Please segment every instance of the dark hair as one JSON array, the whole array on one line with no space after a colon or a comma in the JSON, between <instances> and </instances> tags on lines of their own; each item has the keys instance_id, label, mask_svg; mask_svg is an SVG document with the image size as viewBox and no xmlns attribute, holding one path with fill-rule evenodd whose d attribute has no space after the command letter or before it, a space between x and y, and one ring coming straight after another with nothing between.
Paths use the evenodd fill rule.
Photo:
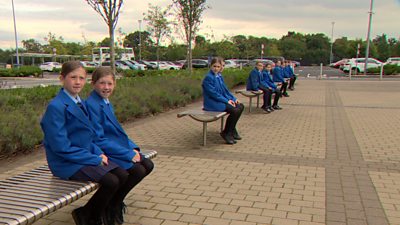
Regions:
<instances>
[{"instance_id":1,"label":"dark hair","mask_svg":"<svg viewBox=\"0 0 400 225\"><path fill-rule=\"evenodd\" d=\"M61 70L61 76L66 77L67 75L68 74L73 71L79 68L84 68L82 64L81 65L80 61L69 61L64 63L63 64Z\"/></svg>"},{"instance_id":2,"label":"dark hair","mask_svg":"<svg viewBox=\"0 0 400 225\"><path fill-rule=\"evenodd\" d=\"M111 67L107 66L104 66L96 68L92 75L92 82L93 84L97 82L97 81L103 77L110 75L112 76L113 80L115 80L115 75L112 70Z\"/></svg>"},{"instance_id":3,"label":"dark hair","mask_svg":"<svg viewBox=\"0 0 400 225\"><path fill-rule=\"evenodd\" d=\"M213 64L220 63L222 65L224 61L225 60L221 57L216 57L212 58L210 65L211 67Z\"/></svg>"}]
</instances>

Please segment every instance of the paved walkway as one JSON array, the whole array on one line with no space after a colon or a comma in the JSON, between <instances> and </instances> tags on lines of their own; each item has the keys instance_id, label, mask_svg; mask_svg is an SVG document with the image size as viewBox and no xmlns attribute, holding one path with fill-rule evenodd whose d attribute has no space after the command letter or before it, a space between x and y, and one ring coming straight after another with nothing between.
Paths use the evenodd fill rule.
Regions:
<instances>
[{"instance_id":1,"label":"paved walkway","mask_svg":"<svg viewBox=\"0 0 400 225\"><path fill-rule=\"evenodd\" d=\"M296 89L289 98L281 99L282 111L265 114L260 110L255 110L250 114L246 111L237 126L243 139L233 146L225 145L218 133L219 123L209 124L207 147L202 147L202 128L200 123L188 118L176 118L177 113L188 108L200 108L201 101L185 107L125 125L131 137L145 149L155 149L160 153L155 160L156 168L152 175L145 179L129 196L125 203L129 206L126 216L127 224L160 225L187 225L192 224L229 225L279 224L311 225L368 224L373 225L400 224L400 91L400 81L352 81L300 80ZM70 214L73 208L85 203L87 197L39 221L34 225L63 225L74 224ZM2 178L44 163L44 156L39 156L37 160L2 174ZM239 98L246 103L247 99Z\"/></svg>"}]
</instances>

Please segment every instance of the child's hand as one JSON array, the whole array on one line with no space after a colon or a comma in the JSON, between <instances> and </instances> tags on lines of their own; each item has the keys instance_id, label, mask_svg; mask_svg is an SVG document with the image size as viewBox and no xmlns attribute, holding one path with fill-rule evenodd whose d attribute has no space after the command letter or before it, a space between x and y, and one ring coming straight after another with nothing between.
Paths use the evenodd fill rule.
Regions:
<instances>
[{"instance_id":1,"label":"child's hand","mask_svg":"<svg viewBox=\"0 0 400 225\"><path fill-rule=\"evenodd\" d=\"M235 102L233 100L229 100L228 103L229 104L235 107Z\"/></svg>"},{"instance_id":2,"label":"child's hand","mask_svg":"<svg viewBox=\"0 0 400 225\"><path fill-rule=\"evenodd\" d=\"M103 154L99 156L102 158L102 165L108 165L108 157L105 155Z\"/></svg>"},{"instance_id":3,"label":"child's hand","mask_svg":"<svg viewBox=\"0 0 400 225\"><path fill-rule=\"evenodd\" d=\"M136 153L132 160L134 163L137 163L141 161L141 156L139 152L135 149L133 151Z\"/></svg>"}]
</instances>

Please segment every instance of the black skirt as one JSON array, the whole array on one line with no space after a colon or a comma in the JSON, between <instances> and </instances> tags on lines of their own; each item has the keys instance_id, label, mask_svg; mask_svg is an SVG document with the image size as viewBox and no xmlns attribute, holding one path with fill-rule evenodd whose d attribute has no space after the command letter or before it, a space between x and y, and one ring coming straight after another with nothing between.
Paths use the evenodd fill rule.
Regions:
<instances>
[{"instance_id":1,"label":"black skirt","mask_svg":"<svg viewBox=\"0 0 400 225\"><path fill-rule=\"evenodd\" d=\"M88 181L99 182L102 177L107 173L112 170L118 167L119 166L115 163L109 160L108 165L90 166L85 166L83 167L70 177L70 180L84 181Z\"/></svg>"}]
</instances>

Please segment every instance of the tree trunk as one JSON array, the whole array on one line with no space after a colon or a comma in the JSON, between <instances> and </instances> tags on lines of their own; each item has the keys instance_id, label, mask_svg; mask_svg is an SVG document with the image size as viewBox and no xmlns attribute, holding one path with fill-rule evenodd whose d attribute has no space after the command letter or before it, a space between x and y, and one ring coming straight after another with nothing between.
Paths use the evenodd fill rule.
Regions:
<instances>
[{"instance_id":1,"label":"tree trunk","mask_svg":"<svg viewBox=\"0 0 400 225\"><path fill-rule=\"evenodd\" d=\"M113 27L112 22L110 22L109 27L110 44L110 62L113 73L116 74L115 61L115 55L114 38L114 31Z\"/></svg>"},{"instance_id":2,"label":"tree trunk","mask_svg":"<svg viewBox=\"0 0 400 225\"><path fill-rule=\"evenodd\" d=\"M188 49L187 48L188 58L187 56L188 64L189 73L191 76L193 68L192 67L192 32L193 34L192 29L192 27L189 27Z\"/></svg>"}]
</instances>

